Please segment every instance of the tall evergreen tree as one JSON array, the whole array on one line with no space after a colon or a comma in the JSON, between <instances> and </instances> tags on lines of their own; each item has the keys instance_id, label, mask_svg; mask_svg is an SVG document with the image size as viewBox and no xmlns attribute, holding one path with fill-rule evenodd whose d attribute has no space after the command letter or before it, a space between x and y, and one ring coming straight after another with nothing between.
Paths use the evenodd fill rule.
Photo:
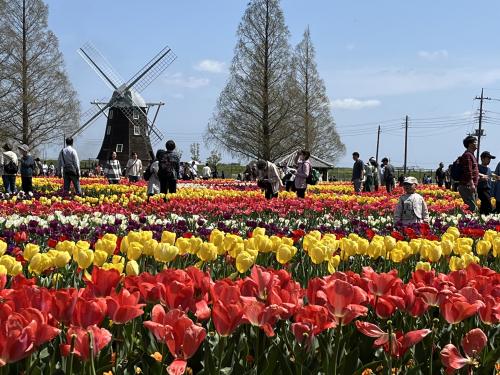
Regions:
<instances>
[{"instance_id":1,"label":"tall evergreen tree","mask_svg":"<svg viewBox=\"0 0 500 375\"><path fill-rule=\"evenodd\" d=\"M294 142L294 131L291 123L292 105L290 98L292 84L290 47L288 42L289 34L279 0L251 0L237 31L238 40L230 71L230 77L226 86L220 95L212 120L208 124L205 140L209 143L214 143L234 155L245 156L249 158L261 158L273 161L288 153Z\"/></svg>"},{"instance_id":2,"label":"tall evergreen tree","mask_svg":"<svg viewBox=\"0 0 500 375\"><path fill-rule=\"evenodd\" d=\"M311 39L309 26L304 33L302 41L296 47L293 60L295 91L294 96L295 102L294 107L295 121L297 125L297 143L309 151L314 155L328 160L333 163L341 156L345 153L345 146L341 141L336 129L324 83L318 74L315 58L315 50Z\"/></svg>"},{"instance_id":3,"label":"tall evergreen tree","mask_svg":"<svg viewBox=\"0 0 500 375\"><path fill-rule=\"evenodd\" d=\"M3 80L3 86L11 89L0 100L0 107L3 112L3 124L9 131L11 138L35 148L39 145L60 142L64 134L67 134L78 125L79 111L79 102L66 74L62 54L58 51L58 38L47 28L48 8L41 0L5 0L0 8L0 59L4 58L0 70L8 73L8 78Z\"/></svg>"}]
</instances>

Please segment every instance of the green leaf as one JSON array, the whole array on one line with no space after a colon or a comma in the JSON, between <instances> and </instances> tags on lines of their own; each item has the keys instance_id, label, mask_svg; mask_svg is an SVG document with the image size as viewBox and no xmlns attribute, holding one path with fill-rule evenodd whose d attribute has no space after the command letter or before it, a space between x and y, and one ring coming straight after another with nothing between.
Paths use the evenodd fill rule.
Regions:
<instances>
[{"instance_id":1,"label":"green leaf","mask_svg":"<svg viewBox=\"0 0 500 375\"><path fill-rule=\"evenodd\" d=\"M350 374L354 373L356 369L358 369L360 364L361 364L359 360L359 350L357 346L354 350L350 350L349 352L344 358L339 368L340 369L340 373L345 374Z\"/></svg>"},{"instance_id":2,"label":"green leaf","mask_svg":"<svg viewBox=\"0 0 500 375\"><path fill-rule=\"evenodd\" d=\"M369 368L374 370L374 369L380 365L385 363L385 360L380 360L378 361L374 361L369 363L352 373L352 375L361 375L364 370Z\"/></svg>"}]
</instances>

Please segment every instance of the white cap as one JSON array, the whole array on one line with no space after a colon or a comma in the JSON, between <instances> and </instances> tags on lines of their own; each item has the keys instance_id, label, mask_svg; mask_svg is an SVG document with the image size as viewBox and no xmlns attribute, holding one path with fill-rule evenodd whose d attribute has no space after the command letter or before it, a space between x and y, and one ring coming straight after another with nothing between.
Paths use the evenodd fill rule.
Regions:
<instances>
[{"instance_id":1,"label":"white cap","mask_svg":"<svg viewBox=\"0 0 500 375\"><path fill-rule=\"evenodd\" d=\"M403 181L403 184L418 184L418 180L414 177L410 176L409 177L405 177Z\"/></svg>"}]
</instances>

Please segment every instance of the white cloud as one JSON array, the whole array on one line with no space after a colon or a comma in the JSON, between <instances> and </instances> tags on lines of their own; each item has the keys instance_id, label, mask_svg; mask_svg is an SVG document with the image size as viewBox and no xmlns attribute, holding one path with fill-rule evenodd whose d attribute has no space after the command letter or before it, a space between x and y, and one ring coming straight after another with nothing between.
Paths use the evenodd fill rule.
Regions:
<instances>
[{"instance_id":1,"label":"white cloud","mask_svg":"<svg viewBox=\"0 0 500 375\"><path fill-rule=\"evenodd\" d=\"M440 59L446 59L448 56L448 51L446 50L429 51L425 51L421 50L423 51L419 51L417 55L422 59L430 61L434 61Z\"/></svg>"},{"instance_id":2,"label":"white cloud","mask_svg":"<svg viewBox=\"0 0 500 375\"><path fill-rule=\"evenodd\" d=\"M195 70L213 73L221 73L225 71L226 65L224 62L217 61L215 60L206 59L201 61L195 66Z\"/></svg>"},{"instance_id":3,"label":"white cloud","mask_svg":"<svg viewBox=\"0 0 500 375\"><path fill-rule=\"evenodd\" d=\"M337 92L347 97L375 97L408 94L452 89L465 87L472 88L493 86L500 82L500 68L461 68L422 70L394 68L371 68L338 70L334 72L325 79L325 83Z\"/></svg>"},{"instance_id":4,"label":"white cloud","mask_svg":"<svg viewBox=\"0 0 500 375\"><path fill-rule=\"evenodd\" d=\"M165 84L173 86L183 87L184 88L195 89L209 85L210 80L206 78L202 78L191 76L185 76L181 73L176 73L164 78Z\"/></svg>"},{"instance_id":5,"label":"white cloud","mask_svg":"<svg viewBox=\"0 0 500 375\"><path fill-rule=\"evenodd\" d=\"M354 110L358 110L366 108L371 108L380 106L381 102L378 100L373 99L365 100L360 100L353 98L346 98L342 99L336 99L331 101L331 107L337 109Z\"/></svg>"}]
</instances>

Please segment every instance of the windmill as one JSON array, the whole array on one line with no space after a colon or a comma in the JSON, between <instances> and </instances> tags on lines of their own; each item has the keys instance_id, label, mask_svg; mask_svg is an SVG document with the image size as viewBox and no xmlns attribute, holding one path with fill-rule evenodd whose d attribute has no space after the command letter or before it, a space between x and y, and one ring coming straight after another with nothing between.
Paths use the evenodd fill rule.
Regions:
<instances>
[{"instance_id":1,"label":"windmill","mask_svg":"<svg viewBox=\"0 0 500 375\"><path fill-rule=\"evenodd\" d=\"M82 115L80 122L81 126L70 136L75 137L86 129L103 113L107 118L107 122L103 141L97 158L102 165L109 160L112 152L117 152L117 158L123 167L126 163L132 150L138 153L138 158L146 162L151 160L150 154L153 145L160 141L163 137L162 132L154 125L163 102L146 102L139 94L152 82L175 60L176 56L168 46L164 48L129 80L125 83L120 76L101 53L91 43L87 43L77 51L83 59L92 67L101 78L113 91L111 99L107 100L93 101L94 106ZM148 118L149 112L154 112L153 121Z\"/></svg>"}]
</instances>

